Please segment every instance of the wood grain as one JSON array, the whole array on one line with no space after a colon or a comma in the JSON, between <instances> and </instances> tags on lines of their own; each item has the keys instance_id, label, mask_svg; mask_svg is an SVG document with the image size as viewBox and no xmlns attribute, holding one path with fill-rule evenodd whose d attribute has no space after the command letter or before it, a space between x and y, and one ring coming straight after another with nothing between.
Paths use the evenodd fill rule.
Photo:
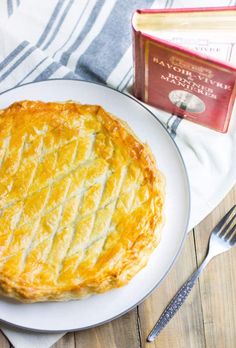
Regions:
<instances>
[{"instance_id":1,"label":"wood grain","mask_svg":"<svg viewBox=\"0 0 236 348\"><path fill-rule=\"evenodd\" d=\"M92 329L76 333L75 337L76 341L76 347L83 348L119 348L133 348L131 347L140 348L139 334L137 324L137 310L135 309L122 317L102 326Z\"/></svg>"},{"instance_id":2,"label":"wood grain","mask_svg":"<svg viewBox=\"0 0 236 348\"><path fill-rule=\"evenodd\" d=\"M53 348L75 348L75 337L74 333L68 333L62 337L58 342L53 345Z\"/></svg>"},{"instance_id":3,"label":"wood grain","mask_svg":"<svg viewBox=\"0 0 236 348\"><path fill-rule=\"evenodd\" d=\"M1 332L0 330L0 348L10 348L10 344L8 340L6 338Z\"/></svg>"},{"instance_id":4,"label":"wood grain","mask_svg":"<svg viewBox=\"0 0 236 348\"><path fill-rule=\"evenodd\" d=\"M191 232L188 236L181 254L176 264L160 287L142 304L139 307L140 326L142 342L142 347L149 348L155 347L162 348L182 348L186 347L191 348L201 348L205 347L203 322L199 289L196 285L183 306L177 313L175 317L171 320L169 324L160 334L158 338L152 343L146 343L146 337L170 300L196 267L196 260L194 250L194 244L193 233Z\"/></svg>"},{"instance_id":5,"label":"wood grain","mask_svg":"<svg viewBox=\"0 0 236 348\"><path fill-rule=\"evenodd\" d=\"M229 251L216 257L206 268L200 279L201 298L203 311L203 321L205 330L206 344L207 348L236 348L236 267L236 247ZM210 232L217 222L232 206L236 201L236 188L234 188L218 208L203 221L195 230L196 247L198 263L200 263L204 257Z\"/></svg>"}]
</instances>

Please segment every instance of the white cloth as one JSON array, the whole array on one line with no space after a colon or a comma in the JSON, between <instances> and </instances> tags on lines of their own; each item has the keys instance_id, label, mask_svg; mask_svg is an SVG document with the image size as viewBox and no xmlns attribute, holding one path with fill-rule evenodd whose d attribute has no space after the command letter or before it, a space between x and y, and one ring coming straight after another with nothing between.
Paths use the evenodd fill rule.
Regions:
<instances>
[{"instance_id":1,"label":"white cloth","mask_svg":"<svg viewBox=\"0 0 236 348\"><path fill-rule=\"evenodd\" d=\"M119 90L127 91L132 84L132 60L130 16L136 8L188 7L195 7L206 6L205 0L122 0L14 0L1 0L0 5L0 93L17 85L33 81L54 78L79 78L108 84ZM236 182L236 161L234 161L236 148L236 124L234 115L228 134L221 134L183 120L176 129L173 125L176 117L157 109L151 108L160 120L166 125L173 136L183 156L189 176L191 192L191 213L189 229L193 227L205 217L220 201ZM16 348L48 348L64 334L53 334L31 333L5 325L0 324L2 330ZM236 5L235 0L208 0L207 6L223 6Z\"/></svg>"},{"instance_id":2,"label":"white cloth","mask_svg":"<svg viewBox=\"0 0 236 348\"><path fill-rule=\"evenodd\" d=\"M1 324L1 328L4 333L8 338L15 348L49 348L63 336L64 336L64 333L37 333L26 331L8 326L4 324Z\"/></svg>"}]
</instances>

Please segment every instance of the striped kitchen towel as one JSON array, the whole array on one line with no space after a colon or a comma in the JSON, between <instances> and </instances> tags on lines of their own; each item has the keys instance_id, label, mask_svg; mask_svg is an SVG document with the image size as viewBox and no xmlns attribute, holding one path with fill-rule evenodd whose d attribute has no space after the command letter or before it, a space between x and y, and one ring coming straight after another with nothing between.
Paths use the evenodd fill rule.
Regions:
<instances>
[{"instance_id":1,"label":"striped kitchen towel","mask_svg":"<svg viewBox=\"0 0 236 348\"><path fill-rule=\"evenodd\" d=\"M25 83L53 78L78 79L84 79L109 85L125 93L129 93L133 78L131 36L131 26L130 21L132 13L138 8L189 7L206 6L206 1L201 0L134 0L6 0L0 0L0 92ZM176 117L167 113L150 107L159 119L164 123L175 140L182 154L186 164L190 181L192 210L189 229L191 228L207 215L219 202L236 181L236 162L232 160L236 157L236 121L231 122L230 131L225 135L220 134ZM16 348L46 348L52 345L62 334L50 334L28 333L5 326L1 326L3 331L11 341ZM207 2L207 6L225 6L236 5L236 0L215 0ZM236 60L236 47L232 47L232 60Z\"/></svg>"}]
</instances>

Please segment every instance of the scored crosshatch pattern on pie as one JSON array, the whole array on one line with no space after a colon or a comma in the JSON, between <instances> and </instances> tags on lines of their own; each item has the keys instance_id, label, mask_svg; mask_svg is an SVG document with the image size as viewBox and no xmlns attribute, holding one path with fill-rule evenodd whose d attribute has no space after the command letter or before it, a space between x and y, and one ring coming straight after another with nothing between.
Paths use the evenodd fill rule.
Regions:
<instances>
[{"instance_id":1,"label":"scored crosshatch pattern on pie","mask_svg":"<svg viewBox=\"0 0 236 348\"><path fill-rule=\"evenodd\" d=\"M162 219L163 191L163 182L148 151L121 122L113 118L100 107L82 105L71 103L47 103L27 101L14 104L8 109L0 114L0 280L2 291L12 296L16 291L16 297L30 301L34 300L34 291L39 293L39 300L63 298L63 294L56 294L57 288L65 292L76 292L70 297L80 297L89 292L104 291L114 286L120 286L131 278L130 264L139 258L137 249L152 250L157 242L154 231ZM134 274L146 263L146 257L136 263Z\"/></svg>"}]
</instances>

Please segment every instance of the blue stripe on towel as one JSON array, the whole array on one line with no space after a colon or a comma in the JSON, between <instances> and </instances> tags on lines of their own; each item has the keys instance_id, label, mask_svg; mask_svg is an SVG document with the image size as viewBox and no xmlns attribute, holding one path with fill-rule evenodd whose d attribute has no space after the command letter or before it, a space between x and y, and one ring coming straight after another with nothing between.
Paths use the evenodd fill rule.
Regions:
<instances>
[{"instance_id":1,"label":"blue stripe on towel","mask_svg":"<svg viewBox=\"0 0 236 348\"><path fill-rule=\"evenodd\" d=\"M13 13L13 2L12 1L14 0L7 0L7 4L8 16L10 17Z\"/></svg>"},{"instance_id":2,"label":"blue stripe on towel","mask_svg":"<svg viewBox=\"0 0 236 348\"><path fill-rule=\"evenodd\" d=\"M69 59L71 54L75 51L82 42L84 38L88 33L92 27L101 9L104 4L104 0L98 0L91 13L83 29L80 34L76 39L74 42L67 51L62 54L61 60L60 60L63 65L67 65Z\"/></svg>"},{"instance_id":3,"label":"blue stripe on towel","mask_svg":"<svg viewBox=\"0 0 236 348\"><path fill-rule=\"evenodd\" d=\"M11 72L17 68L36 48L35 47L31 47L30 49L26 51L26 53L17 60L4 74L0 76L0 81L3 81L7 76L11 74Z\"/></svg>"},{"instance_id":4,"label":"blue stripe on towel","mask_svg":"<svg viewBox=\"0 0 236 348\"><path fill-rule=\"evenodd\" d=\"M42 72L34 79L34 82L48 79L53 73L61 67L61 64L57 62L54 62L52 63Z\"/></svg>"},{"instance_id":5,"label":"blue stripe on towel","mask_svg":"<svg viewBox=\"0 0 236 348\"><path fill-rule=\"evenodd\" d=\"M54 57L58 52L62 50L69 41L70 40L72 35L76 29L78 25L79 24L81 19L91 0L88 0L85 5L85 6L82 11L78 18L78 19L69 36L62 46L53 54L53 59Z\"/></svg>"},{"instance_id":6,"label":"blue stripe on towel","mask_svg":"<svg viewBox=\"0 0 236 348\"><path fill-rule=\"evenodd\" d=\"M119 83L116 87L118 90L120 88L122 84L130 73L132 68L131 66L126 72L122 79L121 79Z\"/></svg>"},{"instance_id":7,"label":"blue stripe on towel","mask_svg":"<svg viewBox=\"0 0 236 348\"><path fill-rule=\"evenodd\" d=\"M67 74L63 76L63 79L78 79L79 77L72 72L71 72L67 73Z\"/></svg>"},{"instance_id":8,"label":"blue stripe on towel","mask_svg":"<svg viewBox=\"0 0 236 348\"><path fill-rule=\"evenodd\" d=\"M103 29L91 44L85 52L79 59L76 66L75 73L79 75L84 79L100 82L105 82L128 48L131 43L131 30L127 30L131 28L130 20L131 14L138 8L144 6L152 6L153 0L144 1L138 0L126 2L122 1L117 1L112 11L105 24ZM66 65L67 61L63 61Z\"/></svg>"},{"instance_id":9,"label":"blue stripe on towel","mask_svg":"<svg viewBox=\"0 0 236 348\"><path fill-rule=\"evenodd\" d=\"M28 44L29 46L29 42L25 41L24 41L16 47L0 64L0 71L8 65Z\"/></svg>"},{"instance_id":10,"label":"blue stripe on towel","mask_svg":"<svg viewBox=\"0 0 236 348\"><path fill-rule=\"evenodd\" d=\"M179 125L183 119L177 116L176 117L176 118L173 123L170 129L172 138L175 138L176 136L176 132Z\"/></svg>"},{"instance_id":11,"label":"blue stripe on towel","mask_svg":"<svg viewBox=\"0 0 236 348\"><path fill-rule=\"evenodd\" d=\"M42 49L44 50L48 48L48 46L52 43L59 31L70 9L74 2L74 0L70 0L61 17L58 24L57 25L48 42L44 46Z\"/></svg>"},{"instance_id":12,"label":"blue stripe on towel","mask_svg":"<svg viewBox=\"0 0 236 348\"><path fill-rule=\"evenodd\" d=\"M129 75L129 77L125 84L119 88L119 90L124 91L128 86L131 82L131 81L133 78L132 72L130 77Z\"/></svg>"},{"instance_id":13,"label":"blue stripe on towel","mask_svg":"<svg viewBox=\"0 0 236 348\"><path fill-rule=\"evenodd\" d=\"M125 85L121 90L122 92L125 92L125 90L128 88L128 92L132 94L133 88L131 83L133 79L133 76L131 76ZM129 86L131 84L131 86ZM128 88L128 86L130 87Z\"/></svg>"},{"instance_id":14,"label":"blue stripe on towel","mask_svg":"<svg viewBox=\"0 0 236 348\"><path fill-rule=\"evenodd\" d=\"M173 5L174 0L167 0L165 6L165 8L171 8Z\"/></svg>"},{"instance_id":15,"label":"blue stripe on towel","mask_svg":"<svg viewBox=\"0 0 236 348\"><path fill-rule=\"evenodd\" d=\"M38 47L42 45L50 31L53 25L53 24L57 17L64 3L64 0L59 0L56 5L52 14L46 26L37 43L36 46L38 46Z\"/></svg>"},{"instance_id":16,"label":"blue stripe on towel","mask_svg":"<svg viewBox=\"0 0 236 348\"><path fill-rule=\"evenodd\" d=\"M18 82L17 86L21 84L22 84L22 82L36 70L47 58L48 60L48 57L46 57L40 61L30 72L26 74L22 80L19 81L21 82Z\"/></svg>"}]
</instances>

